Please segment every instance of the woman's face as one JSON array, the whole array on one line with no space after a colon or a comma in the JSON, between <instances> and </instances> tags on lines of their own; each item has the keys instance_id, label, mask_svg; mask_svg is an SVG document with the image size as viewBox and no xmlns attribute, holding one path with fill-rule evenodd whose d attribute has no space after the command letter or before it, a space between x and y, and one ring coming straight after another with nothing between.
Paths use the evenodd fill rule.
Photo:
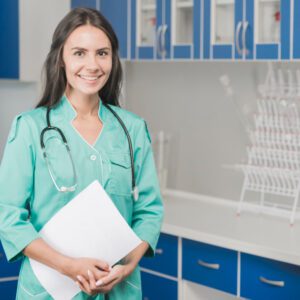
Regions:
<instances>
[{"instance_id":1,"label":"woman's face","mask_svg":"<svg viewBox=\"0 0 300 300\"><path fill-rule=\"evenodd\" d=\"M109 78L112 67L112 49L110 41L106 34L98 28L90 25L84 25L75 29L70 35L66 41L63 50L63 59L68 86L68 90L70 94L94 96L100 91Z\"/></svg>"}]
</instances>

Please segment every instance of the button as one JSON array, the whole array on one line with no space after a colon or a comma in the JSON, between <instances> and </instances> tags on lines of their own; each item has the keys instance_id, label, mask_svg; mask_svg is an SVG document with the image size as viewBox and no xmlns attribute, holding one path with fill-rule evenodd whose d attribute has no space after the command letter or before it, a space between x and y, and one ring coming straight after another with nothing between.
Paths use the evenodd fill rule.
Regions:
<instances>
[{"instance_id":1,"label":"button","mask_svg":"<svg viewBox=\"0 0 300 300\"><path fill-rule=\"evenodd\" d=\"M95 155L91 155L90 158L93 162L94 161L97 159L97 156Z\"/></svg>"}]
</instances>

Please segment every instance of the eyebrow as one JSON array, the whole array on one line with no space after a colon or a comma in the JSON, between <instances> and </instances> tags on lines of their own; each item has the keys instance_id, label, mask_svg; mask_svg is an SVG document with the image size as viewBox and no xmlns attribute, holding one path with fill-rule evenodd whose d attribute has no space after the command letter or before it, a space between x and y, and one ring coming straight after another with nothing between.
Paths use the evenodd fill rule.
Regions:
<instances>
[{"instance_id":1,"label":"eyebrow","mask_svg":"<svg viewBox=\"0 0 300 300\"><path fill-rule=\"evenodd\" d=\"M72 48L71 49L71 50L75 50L88 51L87 49L80 47L74 47ZM111 50L111 48L109 47L104 47L99 49L95 50L97 51L104 50Z\"/></svg>"}]
</instances>

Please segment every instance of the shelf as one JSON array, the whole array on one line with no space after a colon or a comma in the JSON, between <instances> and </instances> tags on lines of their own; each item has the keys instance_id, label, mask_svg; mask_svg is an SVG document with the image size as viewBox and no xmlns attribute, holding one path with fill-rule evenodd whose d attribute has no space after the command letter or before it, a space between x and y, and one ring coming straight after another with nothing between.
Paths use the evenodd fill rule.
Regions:
<instances>
[{"instance_id":1,"label":"shelf","mask_svg":"<svg viewBox=\"0 0 300 300\"><path fill-rule=\"evenodd\" d=\"M193 6L194 6L192 1L186 1L182 2L177 2L176 7L177 8L193 8Z\"/></svg>"}]
</instances>

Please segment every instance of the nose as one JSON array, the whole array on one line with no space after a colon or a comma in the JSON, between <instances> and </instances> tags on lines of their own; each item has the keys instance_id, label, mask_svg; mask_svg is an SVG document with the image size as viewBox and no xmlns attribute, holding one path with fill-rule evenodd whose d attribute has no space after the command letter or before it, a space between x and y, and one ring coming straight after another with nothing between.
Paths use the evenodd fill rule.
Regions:
<instances>
[{"instance_id":1,"label":"nose","mask_svg":"<svg viewBox=\"0 0 300 300\"><path fill-rule=\"evenodd\" d=\"M99 70L100 67L98 62L96 56L91 54L87 58L86 65L86 69L90 71L95 71Z\"/></svg>"}]
</instances>

